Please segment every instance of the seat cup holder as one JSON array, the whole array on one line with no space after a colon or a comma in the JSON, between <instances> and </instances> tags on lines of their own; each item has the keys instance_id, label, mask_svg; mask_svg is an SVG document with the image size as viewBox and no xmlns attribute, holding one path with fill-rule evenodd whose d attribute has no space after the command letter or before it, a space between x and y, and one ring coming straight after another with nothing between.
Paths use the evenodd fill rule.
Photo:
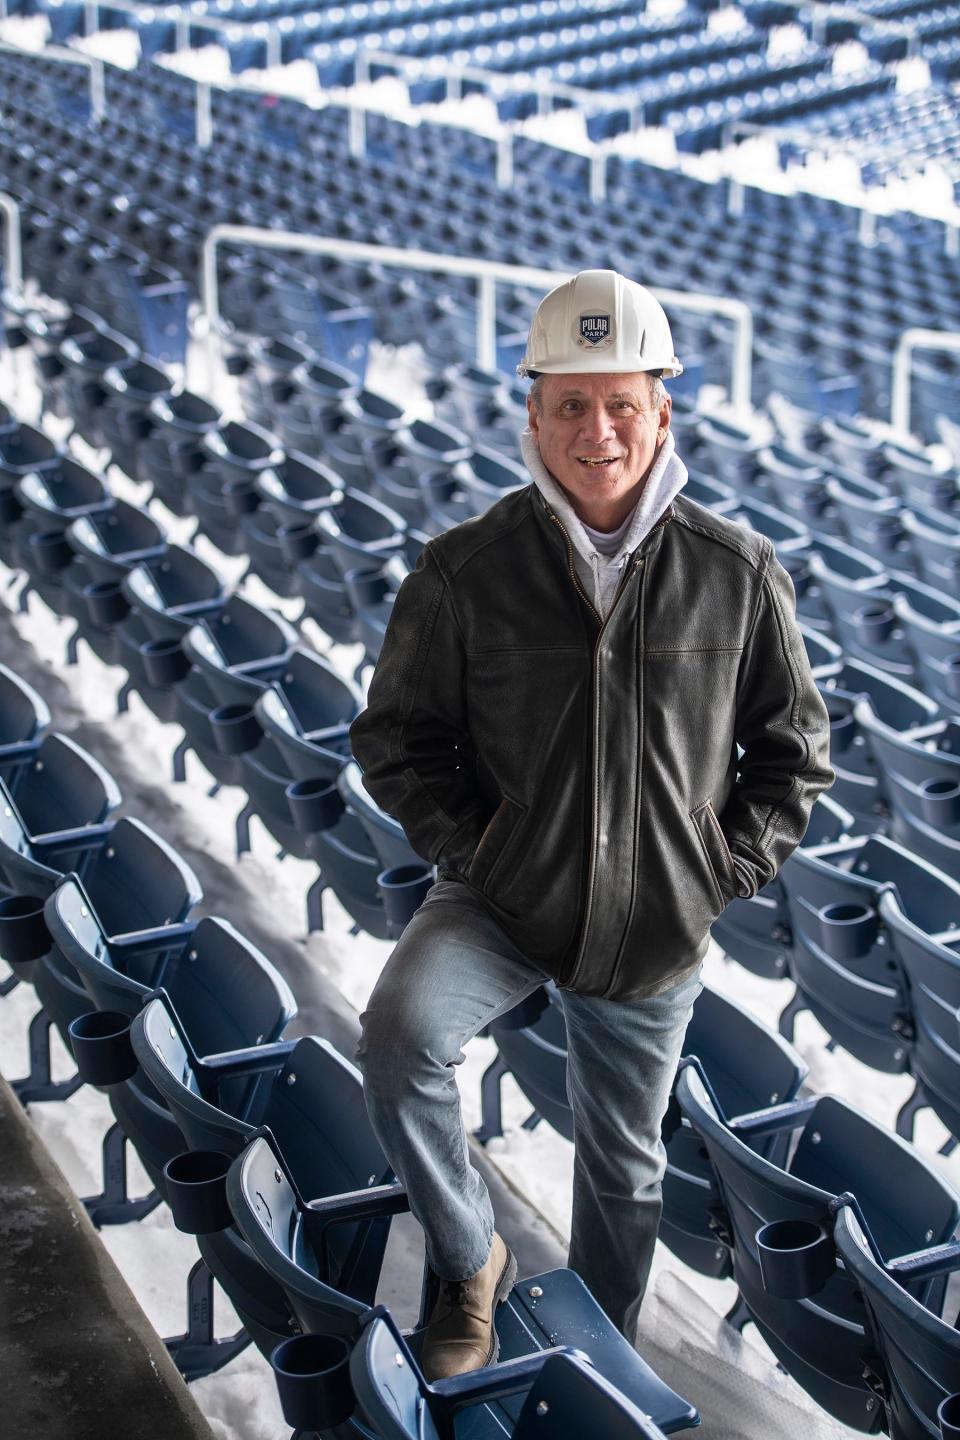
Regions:
<instances>
[{"instance_id":1,"label":"seat cup holder","mask_svg":"<svg viewBox=\"0 0 960 1440\"><path fill-rule=\"evenodd\" d=\"M262 732L252 708L242 703L235 703L215 708L210 714L210 721L216 746L219 752L226 756L236 756L254 749L262 738Z\"/></svg>"},{"instance_id":2,"label":"seat cup holder","mask_svg":"<svg viewBox=\"0 0 960 1440\"><path fill-rule=\"evenodd\" d=\"M850 748L856 731L856 723L853 716L850 712L830 714L830 754L842 754Z\"/></svg>"},{"instance_id":3,"label":"seat cup holder","mask_svg":"<svg viewBox=\"0 0 960 1440\"><path fill-rule=\"evenodd\" d=\"M936 828L953 827L960 821L960 782L937 778L923 781L919 787L922 812L927 823Z\"/></svg>"},{"instance_id":4,"label":"seat cup holder","mask_svg":"<svg viewBox=\"0 0 960 1440\"><path fill-rule=\"evenodd\" d=\"M383 902L385 914L390 928L400 934L423 902L434 881L433 868L423 864L410 864L386 869L378 875L378 886Z\"/></svg>"},{"instance_id":5,"label":"seat cup holder","mask_svg":"<svg viewBox=\"0 0 960 1440\"><path fill-rule=\"evenodd\" d=\"M177 1229L185 1233L196 1235L215 1233L227 1228L234 1222L226 1197L226 1177L231 1165L231 1157L222 1152L201 1150L180 1153L167 1161L163 1170L166 1197Z\"/></svg>"},{"instance_id":6,"label":"seat cup holder","mask_svg":"<svg viewBox=\"0 0 960 1440\"><path fill-rule=\"evenodd\" d=\"M306 834L329 829L338 822L345 809L343 800L334 782L324 779L296 780L286 787L285 794L297 830Z\"/></svg>"},{"instance_id":7,"label":"seat cup holder","mask_svg":"<svg viewBox=\"0 0 960 1440\"><path fill-rule=\"evenodd\" d=\"M13 967L31 963L46 954L51 949L51 939L44 918L44 899L32 896L13 896L0 900L0 956Z\"/></svg>"},{"instance_id":8,"label":"seat cup holder","mask_svg":"<svg viewBox=\"0 0 960 1440\"><path fill-rule=\"evenodd\" d=\"M73 557L73 552L63 532L59 530L36 531L28 537L27 545L30 557L28 568L42 578L53 579L65 569Z\"/></svg>"},{"instance_id":9,"label":"seat cup holder","mask_svg":"<svg viewBox=\"0 0 960 1440\"><path fill-rule=\"evenodd\" d=\"M937 1414L940 1430L941 1440L960 1440L960 1393L955 1393L944 1399L938 1408Z\"/></svg>"},{"instance_id":10,"label":"seat cup holder","mask_svg":"<svg viewBox=\"0 0 960 1440\"><path fill-rule=\"evenodd\" d=\"M76 1018L70 1023L68 1031L70 1044L79 1074L85 1083L101 1087L118 1084L131 1078L139 1066L130 1041L130 1017L120 1012L108 1011L91 1011Z\"/></svg>"},{"instance_id":11,"label":"seat cup holder","mask_svg":"<svg viewBox=\"0 0 960 1440\"><path fill-rule=\"evenodd\" d=\"M139 650L148 684L158 688L165 688L182 680L190 670L190 664L181 647L179 639L164 638L151 640L141 643Z\"/></svg>"},{"instance_id":12,"label":"seat cup holder","mask_svg":"<svg viewBox=\"0 0 960 1440\"><path fill-rule=\"evenodd\" d=\"M381 603L390 588L380 568L361 567L345 571L344 582L350 602L355 610Z\"/></svg>"},{"instance_id":13,"label":"seat cup holder","mask_svg":"<svg viewBox=\"0 0 960 1440\"><path fill-rule=\"evenodd\" d=\"M853 618L858 637L862 643L868 646L882 643L889 638L895 626L895 616L891 606L864 606L856 612Z\"/></svg>"},{"instance_id":14,"label":"seat cup holder","mask_svg":"<svg viewBox=\"0 0 960 1440\"><path fill-rule=\"evenodd\" d=\"M239 479L235 478L227 481L223 487L222 494L227 512L234 520L238 521L258 508L260 500L251 480L247 478Z\"/></svg>"},{"instance_id":15,"label":"seat cup holder","mask_svg":"<svg viewBox=\"0 0 960 1440\"><path fill-rule=\"evenodd\" d=\"M823 947L830 957L841 962L860 959L868 954L877 938L879 923L876 911L866 906L849 902L838 902L824 907L818 912Z\"/></svg>"},{"instance_id":16,"label":"seat cup holder","mask_svg":"<svg viewBox=\"0 0 960 1440\"><path fill-rule=\"evenodd\" d=\"M945 681L947 692L953 697L960 700L960 652L955 652L947 657L945 664Z\"/></svg>"},{"instance_id":17,"label":"seat cup holder","mask_svg":"<svg viewBox=\"0 0 960 1440\"><path fill-rule=\"evenodd\" d=\"M92 623L98 628L109 628L115 625L125 617L130 608L118 581L105 581L88 584L84 587L83 593Z\"/></svg>"},{"instance_id":18,"label":"seat cup holder","mask_svg":"<svg viewBox=\"0 0 960 1440\"><path fill-rule=\"evenodd\" d=\"M285 1340L272 1352L271 1359L285 1422L296 1431L324 1431L346 1421L354 1411L356 1403L349 1372L350 1345L343 1337L306 1334Z\"/></svg>"},{"instance_id":19,"label":"seat cup holder","mask_svg":"<svg viewBox=\"0 0 960 1440\"><path fill-rule=\"evenodd\" d=\"M809 1297L819 1292L835 1272L836 1265L833 1241L822 1225L806 1220L781 1220L762 1226L755 1235L764 1289L767 1293L780 1299L800 1299Z\"/></svg>"},{"instance_id":20,"label":"seat cup holder","mask_svg":"<svg viewBox=\"0 0 960 1440\"><path fill-rule=\"evenodd\" d=\"M288 565L293 566L313 553L318 547L319 537L312 521L279 525L277 535L284 558Z\"/></svg>"}]
</instances>

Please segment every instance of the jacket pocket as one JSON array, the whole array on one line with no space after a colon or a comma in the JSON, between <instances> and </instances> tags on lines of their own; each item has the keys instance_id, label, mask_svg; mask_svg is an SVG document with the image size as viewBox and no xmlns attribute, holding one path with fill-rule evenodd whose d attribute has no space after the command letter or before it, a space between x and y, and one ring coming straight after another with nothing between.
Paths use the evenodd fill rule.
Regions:
<instances>
[{"instance_id":1,"label":"jacket pocket","mask_svg":"<svg viewBox=\"0 0 960 1440\"><path fill-rule=\"evenodd\" d=\"M511 843L519 824L526 812L527 807L504 796L485 828L466 872L468 882L485 893L491 894L491 887L498 873L502 873L503 861L510 851Z\"/></svg>"},{"instance_id":2,"label":"jacket pocket","mask_svg":"<svg viewBox=\"0 0 960 1440\"><path fill-rule=\"evenodd\" d=\"M732 855L711 802L709 798L690 812L690 817L697 831L714 886L716 890L721 909L739 895L739 886Z\"/></svg>"}]
</instances>

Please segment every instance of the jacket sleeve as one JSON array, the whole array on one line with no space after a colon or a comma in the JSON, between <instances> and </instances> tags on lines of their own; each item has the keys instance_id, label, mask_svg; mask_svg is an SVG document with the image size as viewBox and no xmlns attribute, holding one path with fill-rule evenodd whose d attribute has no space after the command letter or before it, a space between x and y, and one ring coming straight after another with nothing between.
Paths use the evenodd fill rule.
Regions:
<instances>
[{"instance_id":1,"label":"jacket sleeve","mask_svg":"<svg viewBox=\"0 0 960 1440\"><path fill-rule=\"evenodd\" d=\"M742 896L751 896L770 881L803 838L816 797L832 785L836 775L829 762L829 715L812 674L807 653L796 620L794 586L788 573L776 558L770 541L752 632L740 666L734 736L742 750L737 781L719 818L733 857Z\"/></svg>"},{"instance_id":2,"label":"jacket sleeve","mask_svg":"<svg viewBox=\"0 0 960 1440\"><path fill-rule=\"evenodd\" d=\"M463 754L469 753L465 690L465 650L446 581L428 544L422 551L415 569L404 578L395 598L382 649L368 690L367 706L350 725L351 748L363 771L363 785L378 805L400 822L414 850L429 862L465 869L477 846L485 824L472 764L460 765Z\"/></svg>"}]
</instances>

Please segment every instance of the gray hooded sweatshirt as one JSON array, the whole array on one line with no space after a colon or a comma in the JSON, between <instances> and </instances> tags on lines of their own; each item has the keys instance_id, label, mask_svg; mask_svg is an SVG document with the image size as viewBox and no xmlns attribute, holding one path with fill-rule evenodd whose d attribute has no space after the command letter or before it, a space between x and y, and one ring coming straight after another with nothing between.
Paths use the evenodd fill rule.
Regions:
<instances>
[{"instance_id":1,"label":"gray hooded sweatshirt","mask_svg":"<svg viewBox=\"0 0 960 1440\"><path fill-rule=\"evenodd\" d=\"M543 463L536 437L528 428L520 436L523 459L540 492L562 521L571 539L578 575L602 617L606 618L624 568L630 557L663 514L674 497L687 482L687 469L676 453L674 436L668 431L637 504L617 530L608 534L589 529L578 517L566 495Z\"/></svg>"}]
</instances>

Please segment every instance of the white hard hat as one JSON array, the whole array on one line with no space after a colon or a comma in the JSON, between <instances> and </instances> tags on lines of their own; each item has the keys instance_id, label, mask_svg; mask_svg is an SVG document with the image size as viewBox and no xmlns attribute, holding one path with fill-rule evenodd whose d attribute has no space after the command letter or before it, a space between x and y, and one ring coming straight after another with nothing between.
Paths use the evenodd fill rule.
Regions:
<instances>
[{"instance_id":1,"label":"white hard hat","mask_svg":"<svg viewBox=\"0 0 960 1440\"><path fill-rule=\"evenodd\" d=\"M517 368L518 375L594 373L657 372L666 377L678 377L684 369L674 352L669 323L663 308L649 290L613 270L585 270L550 291L539 305L531 323L526 353Z\"/></svg>"}]
</instances>

